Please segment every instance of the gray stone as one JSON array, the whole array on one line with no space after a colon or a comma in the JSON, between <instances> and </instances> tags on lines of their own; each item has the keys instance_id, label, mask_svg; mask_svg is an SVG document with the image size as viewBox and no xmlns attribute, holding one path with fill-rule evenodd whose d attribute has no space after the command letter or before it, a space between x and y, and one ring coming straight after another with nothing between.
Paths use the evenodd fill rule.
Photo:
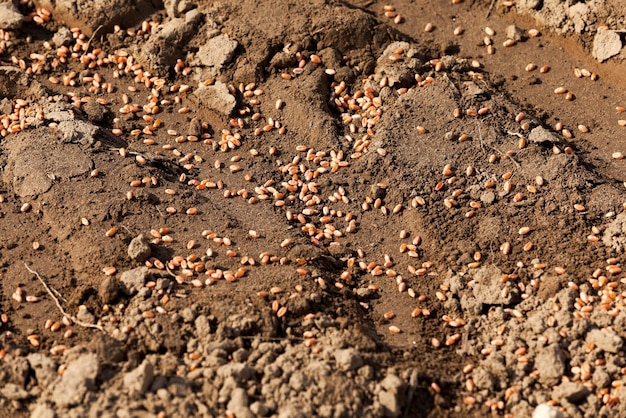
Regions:
<instances>
[{"instance_id":1,"label":"gray stone","mask_svg":"<svg viewBox=\"0 0 626 418\"><path fill-rule=\"evenodd\" d=\"M602 62L620 53L623 46L619 32L611 30L598 30L594 38L593 44L592 55L597 61Z\"/></svg>"},{"instance_id":2,"label":"gray stone","mask_svg":"<svg viewBox=\"0 0 626 418\"><path fill-rule=\"evenodd\" d=\"M57 47L66 46L70 44L73 40L72 33L67 27L63 26L52 36L52 41Z\"/></svg>"},{"instance_id":3,"label":"gray stone","mask_svg":"<svg viewBox=\"0 0 626 418\"><path fill-rule=\"evenodd\" d=\"M339 367L344 370L353 370L357 369L363 365L363 360L359 352L353 348L348 348L346 349L336 350L334 353L335 360L336 360Z\"/></svg>"},{"instance_id":4,"label":"gray stone","mask_svg":"<svg viewBox=\"0 0 626 418\"><path fill-rule=\"evenodd\" d=\"M202 46L199 49L197 53L197 58L201 64L207 67L211 67L215 72L215 74L219 73L223 66L232 60L238 45L237 41L232 39L227 35L223 34L210 39Z\"/></svg>"},{"instance_id":5,"label":"gray stone","mask_svg":"<svg viewBox=\"0 0 626 418\"><path fill-rule=\"evenodd\" d=\"M236 101L235 96L231 95L225 83L218 81L213 85L207 86L203 84L194 91L193 95L196 99L199 105L205 106L212 110L227 116L231 114L236 105Z\"/></svg>"},{"instance_id":6,"label":"gray stone","mask_svg":"<svg viewBox=\"0 0 626 418\"><path fill-rule=\"evenodd\" d=\"M607 330L593 329L587 334L586 341L588 343L592 343L596 345L596 347L606 352L613 353L618 353L622 349L623 345L623 341L621 337L611 330Z\"/></svg>"},{"instance_id":7,"label":"gray stone","mask_svg":"<svg viewBox=\"0 0 626 418\"><path fill-rule=\"evenodd\" d=\"M144 234L141 234L132 239L128 247L128 254L131 259L138 262L143 262L151 257L151 250L150 243L148 239Z\"/></svg>"},{"instance_id":8,"label":"gray stone","mask_svg":"<svg viewBox=\"0 0 626 418\"><path fill-rule=\"evenodd\" d=\"M523 37L523 30L518 27L514 25L510 25L506 27L505 31L505 35L507 39L511 39L517 42L521 41Z\"/></svg>"},{"instance_id":9,"label":"gray stone","mask_svg":"<svg viewBox=\"0 0 626 418\"><path fill-rule=\"evenodd\" d=\"M563 416L559 409L553 406L546 404L541 404L536 407L533 413L532 418L563 418Z\"/></svg>"},{"instance_id":10,"label":"gray stone","mask_svg":"<svg viewBox=\"0 0 626 418\"><path fill-rule=\"evenodd\" d=\"M535 143L541 143L545 142L554 143L558 142L558 138L553 133L546 129L540 126L533 128L528 136L528 141Z\"/></svg>"},{"instance_id":11,"label":"gray stone","mask_svg":"<svg viewBox=\"0 0 626 418\"><path fill-rule=\"evenodd\" d=\"M5 30L14 30L19 29L22 25L23 17L19 10L13 2L10 1L6 2L0 2L0 29Z\"/></svg>"},{"instance_id":12,"label":"gray stone","mask_svg":"<svg viewBox=\"0 0 626 418\"><path fill-rule=\"evenodd\" d=\"M572 382L563 382L558 386L554 388L551 395L554 400L560 401L564 399L569 402L576 403L582 402L590 393L589 389L585 386L581 384Z\"/></svg>"},{"instance_id":13,"label":"gray stone","mask_svg":"<svg viewBox=\"0 0 626 418\"><path fill-rule=\"evenodd\" d=\"M552 386L558 384L565 371L565 362L564 357L558 345L559 344L551 344L539 350L535 360L535 367L540 373L539 381L546 386Z\"/></svg>"},{"instance_id":14,"label":"gray stone","mask_svg":"<svg viewBox=\"0 0 626 418\"><path fill-rule=\"evenodd\" d=\"M150 386L154 378L154 367L148 360L144 360L136 369L124 375L123 382L125 387L131 394L142 395L145 393Z\"/></svg>"},{"instance_id":15,"label":"gray stone","mask_svg":"<svg viewBox=\"0 0 626 418\"><path fill-rule=\"evenodd\" d=\"M149 273L148 267L143 266L138 268L126 271L122 273L120 280L125 287L128 294L136 294L139 290L143 288Z\"/></svg>"},{"instance_id":16,"label":"gray stone","mask_svg":"<svg viewBox=\"0 0 626 418\"><path fill-rule=\"evenodd\" d=\"M58 407L63 407L63 408L81 403L87 391L95 389L95 380L98 374L99 368L99 364L96 354L88 353L80 356L69 364L64 372L60 381L54 387L52 399Z\"/></svg>"},{"instance_id":17,"label":"gray stone","mask_svg":"<svg viewBox=\"0 0 626 418\"><path fill-rule=\"evenodd\" d=\"M611 378L609 374L604 370L601 368L596 368L594 372L592 377L592 381L597 388L603 388L608 387L608 386L611 382Z\"/></svg>"}]
</instances>

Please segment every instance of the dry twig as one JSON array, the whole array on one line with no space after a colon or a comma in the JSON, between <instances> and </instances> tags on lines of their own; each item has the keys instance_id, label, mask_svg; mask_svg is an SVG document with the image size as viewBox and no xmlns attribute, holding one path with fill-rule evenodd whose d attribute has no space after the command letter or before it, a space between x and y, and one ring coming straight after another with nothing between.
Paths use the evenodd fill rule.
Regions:
<instances>
[{"instance_id":1,"label":"dry twig","mask_svg":"<svg viewBox=\"0 0 626 418\"><path fill-rule=\"evenodd\" d=\"M24 262L26 269L37 277L49 294L54 300L58 308L64 316L68 317L73 323L82 327L89 328L94 328L104 332L104 330L102 326L95 324L90 324L79 320L75 317L66 312L60 303L59 299L55 294L59 294L55 289L48 285L38 272L32 269Z\"/></svg>"}]
</instances>

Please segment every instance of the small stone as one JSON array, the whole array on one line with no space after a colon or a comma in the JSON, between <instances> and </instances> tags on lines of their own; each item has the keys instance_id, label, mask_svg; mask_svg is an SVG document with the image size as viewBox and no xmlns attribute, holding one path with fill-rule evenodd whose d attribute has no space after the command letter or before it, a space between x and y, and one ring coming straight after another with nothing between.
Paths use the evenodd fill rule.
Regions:
<instances>
[{"instance_id":1,"label":"small stone","mask_svg":"<svg viewBox=\"0 0 626 418\"><path fill-rule=\"evenodd\" d=\"M598 30L594 38L592 53L593 57L600 62L602 62L620 53L623 46L619 32L611 30Z\"/></svg>"},{"instance_id":2,"label":"small stone","mask_svg":"<svg viewBox=\"0 0 626 418\"><path fill-rule=\"evenodd\" d=\"M542 143L546 142L550 143L554 143L558 142L558 138L552 133L548 130L540 126L533 128L528 136L528 141L535 143Z\"/></svg>"},{"instance_id":3,"label":"small stone","mask_svg":"<svg viewBox=\"0 0 626 418\"><path fill-rule=\"evenodd\" d=\"M201 136L203 132L202 125L199 119L195 118L193 118L190 122L188 131L189 135L193 135L199 137Z\"/></svg>"},{"instance_id":4,"label":"small stone","mask_svg":"<svg viewBox=\"0 0 626 418\"><path fill-rule=\"evenodd\" d=\"M132 295L135 294L144 287L149 271L145 266L123 272L121 276L120 280L125 287L128 294Z\"/></svg>"},{"instance_id":5,"label":"small stone","mask_svg":"<svg viewBox=\"0 0 626 418\"><path fill-rule=\"evenodd\" d=\"M335 359L337 362L338 366L344 370L353 370L357 369L363 365L363 360L359 352L352 348L347 348L349 349L336 350L334 354Z\"/></svg>"},{"instance_id":6,"label":"small stone","mask_svg":"<svg viewBox=\"0 0 626 418\"><path fill-rule=\"evenodd\" d=\"M124 376L123 380L125 388L132 394L143 395L150 386L154 378L154 367L149 361L145 360L138 367Z\"/></svg>"},{"instance_id":7,"label":"small stone","mask_svg":"<svg viewBox=\"0 0 626 418\"><path fill-rule=\"evenodd\" d=\"M131 241L128 247L128 253L129 257L133 260L141 263L145 261L150 258L151 254L151 250L150 243L148 239L144 234L140 234Z\"/></svg>"},{"instance_id":8,"label":"small stone","mask_svg":"<svg viewBox=\"0 0 626 418\"><path fill-rule=\"evenodd\" d=\"M98 289L98 294L102 303L105 304L110 304L114 303L117 299L121 290L121 285L120 281L117 277L111 276L105 276L100 285Z\"/></svg>"},{"instance_id":9,"label":"small stone","mask_svg":"<svg viewBox=\"0 0 626 418\"><path fill-rule=\"evenodd\" d=\"M511 39L517 42L521 41L523 37L523 30L518 27L514 25L509 25L505 30L505 34L507 38L507 39Z\"/></svg>"},{"instance_id":10,"label":"small stone","mask_svg":"<svg viewBox=\"0 0 626 418\"><path fill-rule=\"evenodd\" d=\"M72 33L67 27L63 26L52 36L52 41L56 47L66 46L70 44L73 40Z\"/></svg>"},{"instance_id":11,"label":"small stone","mask_svg":"<svg viewBox=\"0 0 626 418\"><path fill-rule=\"evenodd\" d=\"M535 359L535 368L540 371L539 381L546 386L551 386L559 383L565 371L565 361L562 353L558 345L559 344L552 344L541 349Z\"/></svg>"},{"instance_id":12,"label":"small stone","mask_svg":"<svg viewBox=\"0 0 626 418\"><path fill-rule=\"evenodd\" d=\"M533 413L532 418L563 418L563 416L559 409L553 406L546 404L541 404L536 407Z\"/></svg>"},{"instance_id":13,"label":"small stone","mask_svg":"<svg viewBox=\"0 0 626 418\"><path fill-rule=\"evenodd\" d=\"M567 400L568 402L577 403L581 402L588 396L590 392L588 388L582 384L571 382L563 382L552 391L552 399L559 401L563 399Z\"/></svg>"},{"instance_id":14,"label":"small stone","mask_svg":"<svg viewBox=\"0 0 626 418\"><path fill-rule=\"evenodd\" d=\"M19 29L22 25L23 17L19 10L16 6L11 0L6 2L0 2L0 29L5 30L14 30Z\"/></svg>"},{"instance_id":15,"label":"small stone","mask_svg":"<svg viewBox=\"0 0 626 418\"><path fill-rule=\"evenodd\" d=\"M225 64L231 61L238 45L237 41L232 39L227 35L220 35L208 40L204 45L200 47L197 53L197 57L201 64L207 67L211 67L217 74Z\"/></svg>"},{"instance_id":16,"label":"small stone","mask_svg":"<svg viewBox=\"0 0 626 418\"><path fill-rule=\"evenodd\" d=\"M200 105L205 106L212 110L223 114L227 116L231 114L236 105L236 101L235 97L231 95L225 83L218 81L213 85L207 86L203 84L195 90L193 94Z\"/></svg>"},{"instance_id":17,"label":"small stone","mask_svg":"<svg viewBox=\"0 0 626 418\"><path fill-rule=\"evenodd\" d=\"M617 354L623 347L623 340L615 332L608 330L593 329L587 334L586 341L588 343L592 343L596 345L596 347L606 352Z\"/></svg>"},{"instance_id":18,"label":"small stone","mask_svg":"<svg viewBox=\"0 0 626 418\"><path fill-rule=\"evenodd\" d=\"M609 374L604 370L601 368L596 368L593 374L592 378L592 382L599 389L607 387L611 382L611 378Z\"/></svg>"}]
</instances>

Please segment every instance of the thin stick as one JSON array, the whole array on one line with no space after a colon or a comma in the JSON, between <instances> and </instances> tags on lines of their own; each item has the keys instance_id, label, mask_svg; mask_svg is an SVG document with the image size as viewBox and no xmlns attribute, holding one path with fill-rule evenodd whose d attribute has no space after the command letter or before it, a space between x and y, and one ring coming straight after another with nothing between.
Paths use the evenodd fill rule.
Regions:
<instances>
[{"instance_id":1,"label":"thin stick","mask_svg":"<svg viewBox=\"0 0 626 418\"><path fill-rule=\"evenodd\" d=\"M489 17L492 11L495 4L496 0L492 0L487 13L486 18L490 18Z\"/></svg>"},{"instance_id":2,"label":"thin stick","mask_svg":"<svg viewBox=\"0 0 626 418\"><path fill-rule=\"evenodd\" d=\"M27 270L33 274L35 274L38 279L42 284L47 291L54 300L58 308L64 316L68 317L72 322L82 327L89 328L94 328L104 332L103 327L99 325L86 323L79 320L75 317L67 313L62 306L59 301L55 293L59 293L45 282L45 281L37 271L33 270L25 263L24 264Z\"/></svg>"}]
</instances>

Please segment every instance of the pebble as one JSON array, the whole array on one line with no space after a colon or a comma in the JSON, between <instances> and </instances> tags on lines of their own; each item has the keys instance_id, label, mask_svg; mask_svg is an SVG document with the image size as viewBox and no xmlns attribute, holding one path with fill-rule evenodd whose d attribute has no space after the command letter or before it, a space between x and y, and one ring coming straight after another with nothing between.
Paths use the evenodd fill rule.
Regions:
<instances>
[{"instance_id":1,"label":"pebble","mask_svg":"<svg viewBox=\"0 0 626 418\"><path fill-rule=\"evenodd\" d=\"M148 360L144 360L138 367L130 372L125 374L123 379L124 387L133 395L144 395L150 386L154 378L154 366Z\"/></svg>"},{"instance_id":2,"label":"pebble","mask_svg":"<svg viewBox=\"0 0 626 418\"><path fill-rule=\"evenodd\" d=\"M546 404L541 404L536 407L533 413L532 418L563 418L563 416L559 409L553 406Z\"/></svg>"},{"instance_id":3,"label":"pebble","mask_svg":"<svg viewBox=\"0 0 626 418\"><path fill-rule=\"evenodd\" d=\"M144 234L141 234L136 237L132 239L128 247L128 253L129 257L133 260L141 263L145 261L150 258L151 254L151 250L150 243L148 239Z\"/></svg>"}]
</instances>

